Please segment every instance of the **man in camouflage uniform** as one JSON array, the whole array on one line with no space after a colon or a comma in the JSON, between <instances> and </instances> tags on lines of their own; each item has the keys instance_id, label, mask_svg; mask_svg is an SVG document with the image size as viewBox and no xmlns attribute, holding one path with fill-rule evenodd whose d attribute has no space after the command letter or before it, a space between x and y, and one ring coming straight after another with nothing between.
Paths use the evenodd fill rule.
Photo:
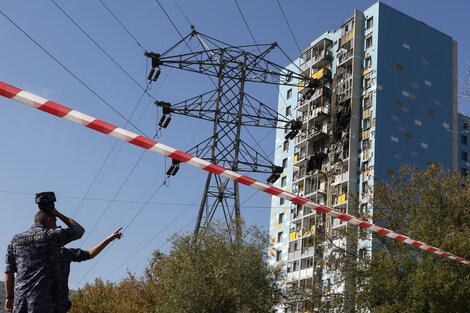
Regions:
<instances>
[{"instance_id":1,"label":"man in camouflage uniform","mask_svg":"<svg viewBox=\"0 0 470 313\"><path fill-rule=\"evenodd\" d=\"M56 262L56 265L58 277L58 297L54 312L57 313L65 313L70 309L72 304L69 300L69 294L68 281L70 270L70 262L80 262L92 259L97 255L110 243L116 239L120 239L122 237L121 228L118 229L103 241L89 250L62 248L60 252L60 255Z\"/></svg>"},{"instance_id":2,"label":"man in camouflage uniform","mask_svg":"<svg viewBox=\"0 0 470 313\"><path fill-rule=\"evenodd\" d=\"M14 236L8 247L5 262L5 284L6 298L5 309L10 312L19 313L53 313L54 300L57 296L57 276L55 263L62 247L69 242L81 238L85 230L74 220L57 211L53 204L46 210L42 209L36 213L33 226L24 232ZM56 222L57 216L69 227L64 229L57 228Z\"/></svg>"}]
</instances>

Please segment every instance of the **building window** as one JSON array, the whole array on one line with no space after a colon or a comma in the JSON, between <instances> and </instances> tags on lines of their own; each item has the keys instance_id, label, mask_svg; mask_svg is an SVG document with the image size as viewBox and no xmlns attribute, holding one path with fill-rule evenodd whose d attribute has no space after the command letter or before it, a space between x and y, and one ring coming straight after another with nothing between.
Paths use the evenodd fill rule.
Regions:
<instances>
[{"instance_id":1,"label":"building window","mask_svg":"<svg viewBox=\"0 0 470 313\"><path fill-rule=\"evenodd\" d=\"M284 205L285 203L285 199L284 198L280 198L280 205Z\"/></svg>"},{"instance_id":2,"label":"building window","mask_svg":"<svg viewBox=\"0 0 470 313\"><path fill-rule=\"evenodd\" d=\"M364 107L365 109L371 107L372 103L372 93L368 93L370 94L366 97L365 97L363 101L364 101Z\"/></svg>"},{"instance_id":3,"label":"building window","mask_svg":"<svg viewBox=\"0 0 470 313\"><path fill-rule=\"evenodd\" d=\"M284 158L282 162L282 168L285 169L287 168L288 162L288 158Z\"/></svg>"},{"instance_id":4,"label":"building window","mask_svg":"<svg viewBox=\"0 0 470 313\"><path fill-rule=\"evenodd\" d=\"M285 176L281 178L281 187L285 187L286 186L287 178L286 176Z\"/></svg>"},{"instance_id":5,"label":"building window","mask_svg":"<svg viewBox=\"0 0 470 313\"><path fill-rule=\"evenodd\" d=\"M467 161L468 160L468 156L467 152L463 151L461 151L461 158L463 161Z\"/></svg>"},{"instance_id":6,"label":"building window","mask_svg":"<svg viewBox=\"0 0 470 313\"><path fill-rule=\"evenodd\" d=\"M278 262L282 260L282 251L280 250L278 250L276 254L276 261Z\"/></svg>"},{"instance_id":7,"label":"building window","mask_svg":"<svg viewBox=\"0 0 470 313\"><path fill-rule=\"evenodd\" d=\"M292 88L291 88L287 90L287 99L290 99L292 96Z\"/></svg>"},{"instance_id":8,"label":"building window","mask_svg":"<svg viewBox=\"0 0 470 313\"><path fill-rule=\"evenodd\" d=\"M285 140L283 146L283 150L286 151L289 149L289 141L287 140Z\"/></svg>"},{"instance_id":9,"label":"building window","mask_svg":"<svg viewBox=\"0 0 470 313\"><path fill-rule=\"evenodd\" d=\"M365 257L365 248L361 248L363 249L359 249L359 258L362 259Z\"/></svg>"},{"instance_id":10,"label":"building window","mask_svg":"<svg viewBox=\"0 0 470 313\"><path fill-rule=\"evenodd\" d=\"M372 65L372 58L373 57L369 56L365 59L365 68L370 68Z\"/></svg>"},{"instance_id":11,"label":"building window","mask_svg":"<svg viewBox=\"0 0 470 313\"><path fill-rule=\"evenodd\" d=\"M278 219L278 223L281 224L282 224L284 215L284 213L280 213Z\"/></svg>"},{"instance_id":12,"label":"building window","mask_svg":"<svg viewBox=\"0 0 470 313\"><path fill-rule=\"evenodd\" d=\"M367 19L366 24L366 29L368 29L372 27L373 27L373 17L371 17Z\"/></svg>"},{"instance_id":13,"label":"building window","mask_svg":"<svg viewBox=\"0 0 470 313\"><path fill-rule=\"evenodd\" d=\"M367 118L363 120L363 128L365 129L370 128L370 117L367 117Z\"/></svg>"},{"instance_id":14,"label":"building window","mask_svg":"<svg viewBox=\"0 0 470 313\"><path fill-rule=\"evenodd\" d=\"M279 232L277 235L277 243L281 242L282 240L283 232Z\"/></svg>"},{"instance_id":15,"label":"building window","mask_svg":"<svg viewBox=\"0 0 470 313\"><path fill-rule=\"evenodd\" d=\"M468 128L468 123L463 122L465 123L463 123L463 128L466 129Z\"/></svg>"},{"instance_id":16,"label":"building window","mask_svg":"<svg viewBox=\"0 0 470 313\"><path fill-rule=\"evenodd\" d=\"M290 116L291 114L291 106L288 106L286 109L286 116Z\"/></svg>"},{"instance_id":17,"label":"building window","mask_svg":"<svg viewBox=\"0 0 470 313\"><path fill-rule=\"evenodd\" d=\"M466 168L461 168L461 172L462 176L468 176L468 169Z\"/></svg>"},{"instance_id":18,"label":"building window","mask_svg":"<svg viewBox=\"0 0 470 313\"><path fill-rule=\"evenodd\" d=\"M371 36L367 38L366 39L366 49L371 47L372 45L372 36Z\"/></svg>"},{"instance_id":19,"label":"building window","mask_svg":"<svg viewBox=\"0 0 470 313\"><path fill-rule=\"evenodd\" d=\"M371 78L369 77L365 78L364 79L364 88L366 89L370 87L371 85Z\"/></svg>"},{"instance_id":20,"label":"building window","mask_svg":"<svg viewBox=\"0 0 470 313\"><path fill-rule=\"evenodd\" d=\"M465 135L461 135L461 142L463 145L467 145L467 136Z\"/></svg>"}]
</instances>

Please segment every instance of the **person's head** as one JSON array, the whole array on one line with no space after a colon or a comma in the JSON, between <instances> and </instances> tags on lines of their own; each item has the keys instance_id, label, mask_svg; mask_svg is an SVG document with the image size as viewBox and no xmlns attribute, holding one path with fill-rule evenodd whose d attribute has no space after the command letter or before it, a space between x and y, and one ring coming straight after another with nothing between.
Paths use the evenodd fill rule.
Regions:
<instances>
[{"instance_id":1,"label":"person's head","mask_svg":"<svg viewBox=\"0 0 470 313\"><path fill-rule=\"evenodd\" d=\"M47 228L52 229L57 228L56 220L56 216L53 215L53 214L40 210L35 214L34 222L37 224L40 224L46 227Z\"/></svg>"}]
</instances>

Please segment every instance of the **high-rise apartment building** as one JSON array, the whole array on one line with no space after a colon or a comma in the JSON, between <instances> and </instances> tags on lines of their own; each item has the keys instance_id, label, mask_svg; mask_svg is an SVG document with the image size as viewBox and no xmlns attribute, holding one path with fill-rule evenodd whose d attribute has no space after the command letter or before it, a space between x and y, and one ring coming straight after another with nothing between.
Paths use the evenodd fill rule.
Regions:
<instances>
[{"instance_id":1,"label":"high-rise apartment building","mask_svg":"<svg viewBox=\"0 0 470 313\"><path fill-rule=\"evenodd\" d=\"M315 79L309 87L300 83L297 88L280 87L278 111L284 115L291 115L302 122L302 131L292 140L285 140L285 131L277 130L275 164L284 167L284 174L274 185L346 213L354 209L367 214L372 222L374 210L371 201L374 182L390 180L401 164L412 164L423 170L430 163L440 163L446 168L465 172L470 157L458 144L467 145L467 135L457 133L458 129L469 125L459 125L457 117L457 46L451 37L379 1L363 12L357 11L335 31L325 33L314 41L289 68ZM334 293L345 290L341 274L333 272L323 266L322 258L330 252L330 248L321 237L326 233L335 245L346 246L339 230L347 226L344 222L274 197L272 203L270 231L272 246L270 253L271 262L285 267L287 273L286 282L307 286L315 284ZM371 239L359 242L359 255L369 256L373 253ZM359 207L349 199L351 192L358 195Z\"/></svg>"}]
</instances>

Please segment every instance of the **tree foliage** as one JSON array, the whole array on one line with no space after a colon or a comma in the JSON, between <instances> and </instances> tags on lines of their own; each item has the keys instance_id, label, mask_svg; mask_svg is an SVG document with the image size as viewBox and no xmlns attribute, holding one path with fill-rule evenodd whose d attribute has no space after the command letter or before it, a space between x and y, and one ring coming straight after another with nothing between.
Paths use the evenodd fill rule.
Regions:
<instances>
[{"instance_id":1,"label":"tree foliage","mask_svg":"<svg viewBox=\"0 0 470 313\"><path fill-rule=\"evenodd\" d=\"M87 285L72 297L73 306L71 312L75 313L90 312L199 312L204 313L229 312L271 312L272 308L281 300L282 290L277 282L280 277L280 270L269 266L267 260L268 236L256 226L247 227L242 226L243 237L238 241L233 240L232 234L221 224L215 223L196 238L191 235L176 235L171 239L172 247L168 255L156 251L142 276L136 276L129 273L127 278L118 283L105 283L98 279L91 285Z\"/></svg>"},{"instance_id":2,"label":"tree foliage","mask_svg":"<svg viewBox=\"0 0 470 313\"><path fill-rule=\"evenodd\" d=\"M368 277L359 293L358 299L361 306L375 312L470 312L470 270L469 266L374 233L373 258L364 265L369 269ZM440 166L432 165L425 171L417 171L409 167L401 168L400 177L395 177L391 183L380 183L375 186L374 195L374 203L375 207L374 220L382 223L388 228L462 257L470 259L470 180L462 178L458 173L443 170Z\"/></svg>"},{"instance_id":3,"label":"tree foliage","mask_svg":"<svg viewBox=\"0 0 470 313\"><path fill-rule=\"evenodd\" d=\"M342 291L333 291L324 280L319 286L311 286L307 288L291 288L291 295L302 301L300 308L317 312L425 313L470 312L470 266L449 259L390 238L355 227L343 227L339 233L325 233L323 244L331 252L323 258L324 271L334 275L335 282L346 286ZM470 260L470 180L455 172L446 171L437 165L430 165L426 171L420 171L408 166L401 168L399 175L388 182L375 183L373 193L374 215L369 217L369 212L359 210L349 212L364 219L373 218L374 222L392 230ZM363 250L367 242L373 242L366 254ZM294 301L289 305L294 308L299 305Z\"/></svg>"}]
</instances>

